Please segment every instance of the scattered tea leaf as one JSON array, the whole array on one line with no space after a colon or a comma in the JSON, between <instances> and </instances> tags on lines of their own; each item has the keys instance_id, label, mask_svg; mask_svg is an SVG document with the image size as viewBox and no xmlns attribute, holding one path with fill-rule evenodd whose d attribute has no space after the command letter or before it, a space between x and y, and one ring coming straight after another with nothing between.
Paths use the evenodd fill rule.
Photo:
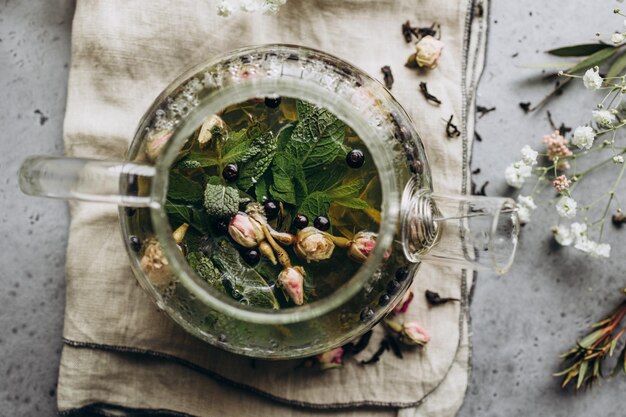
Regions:
<instances>
[{"instance_id":1,"label":"scattered tea leaf","mask_svg":"<svg viewBox=\"0 0 626 417\"><path fill-rule=\"evenodd\" d=\"M387 89L391 90L394 82L394 78L390 67L388 66L384 66L380 69L383 74L384 78L384 83Z\"/></svg>"},{"instance_id":2,"label":"scattered tea leaf","mask_svg":"<svg viewBox=\"0 0 626 417\"><path fill-rule=\"evenodd\" d=\"M449 297L443 298L436 292L428 290L425 291L425 296L429 304L435 306L444 304L448 302L455 301L459 302L461 301L457 298L453 298Z\"/></svg>"},{"instance_id":3,"label":"scattered tea leaf","mask_svg":"<svg viewBox=\"0 0 626 417\"><path fill-rule=\"evenodd\" d=\"M489 108L483 106L477 105L476 109L479 114L479 118L481 118L485 115L491 112L496 110L496 106Z\"/></svg>"},{"instance_id":4,"label":"scattered tea leaf","mask_svg":"<svg viewBox=\"0 0 626 417\"><path fill-rule=\"evenodd\" d=\"M422 93L426 99L426 100L430 102L438 105L442 104L441 100L439 99L435 96L429 93L428 89L427 84L426 82L420 82L419 86Z\"/></svg>"},{"instance_id":5,"label":"scattered tea leaf","mask_svg":"<svg viewBox=\"0 0 626 417\"><path fill-rule=\"evenodd\" d=\"M530 111L530 107L531 103L529 102L520 102L519 105L522 110L526 113L527 113Z\"/></svg>"},{"instance_id":6,"label":"scattered tea leaf","mask_svg":"<svg viewBox=\"0 0 626 417\"><path fill-rule=\"evenodd\" d=\"M461 133L460 131L454 123L452 123L453 117L453 115L451 115L447 122L446 127L446 134L448 138L460 137Z\"/></svg>"}]
</instances>

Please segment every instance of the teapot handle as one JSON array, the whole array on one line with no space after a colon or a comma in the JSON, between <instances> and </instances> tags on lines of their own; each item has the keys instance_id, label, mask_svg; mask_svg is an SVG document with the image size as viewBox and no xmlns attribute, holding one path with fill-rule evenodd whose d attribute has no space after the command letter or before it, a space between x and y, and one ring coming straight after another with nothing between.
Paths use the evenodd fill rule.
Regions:
<instances>
[{"instance_id":1,"label":"teapot handle","mask_svg":"<svg viewBox=\"0 0 626 417\"><path fill-rule=\"evenodd\" d=\"M133 207L151 207L158 203L154 202L151 196L152 179L156 174L156 168L151 165L130 162L47 156L32 156L25 159L21 166L19 173L19 185L23 193L30 195L55 198L108 203Z\"/></svg>"}]
</instances>

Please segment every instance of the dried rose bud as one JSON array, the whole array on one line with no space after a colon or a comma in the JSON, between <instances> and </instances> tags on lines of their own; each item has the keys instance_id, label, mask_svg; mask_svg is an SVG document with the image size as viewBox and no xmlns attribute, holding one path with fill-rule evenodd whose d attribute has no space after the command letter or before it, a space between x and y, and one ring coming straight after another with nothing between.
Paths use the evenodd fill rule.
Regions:
<instances>
[{"instance_id":1,"label":"dried rose bud","mask_svg":"<svg viewBox=\"0 0 626 417\"><path fill-rule=\"evenodd\" d=\"M353 239L348 250L349 257L358 262L365 262L373 251L376 245L377 234L372 232L362 231L356 234ZM390 257L390 252L386 251L382 259L385 261Z\"/></svg>"},{"instance_id":2,"label":"dried rose bud","mask_svg":"<svg viewBox=\"0 0 626 417\"><path fill-rule=\"evenodd\" d=\"M330 235L317 229L314 227L306 227L298 232L295 243L294 248L297 255L305 259L309 262L313 261L316 262L330 258L333 252L335 245Z\"/></svg>"},{"instance_id":3,"label":"dried rose bud","mask_svg":"<svg viewBox=\"0 0 626 417\"><path fill-rule=\"evenodd\" d=\"M414 297L414 294L411 288L404 295L400 302L394 307L393 312L393 313L398 314L406 313Z\"/></svg>"},{"instance_id":4,"label":"dried rose bud","mask_svg":"<svg viewBox=\"0 0 626 417\"><path fill-rule=\"evenodd\" d=\"M249 248L258 246L260 242L264 240L264 234L261 225L246 214L242 212L240 212L231 218L228 228L228 232L234 241L244 247Z\"/></svg>"},{"instance_id":5,"label":"dried rose bud","mask_svg":"<svg viewBox=\"0 0 626 417\"><path fill-rule=\"evenodd\" d=\"M304 293L303 291L305 270L298 266L285 268L279 275L277 282L280 287L284 289L285 293L291 298L296 305L302 305L304 301Z\"/></svg>"},{"instance_id":6,"label":"dried rose bud","mask_svg":"<svg viewBox=\"0 0 626 417\"><path fill-rule=\"evenodd\" d=\"M410 345L415 345L424 346L430 341L430 337L427 331L421 326L415 322L409 322L402 325L402 329L400 333L400 341L405 344Z\"/></svg>"},{"instance_id":7,"label":"dried rose bud","mask_svg":"<svg viewBox=\"0 0 626 417\"><path fill-rule=\"evenodd\" d=\"M170 268L168 260L163 252L159 242L155 240L151 240L146 243L146 248L140 263L142 268L154 285L161 287L165 286L171 282L172 278L172 272Z\"/></svg>"},{"instance_id":8,"label":"dried rose bud","mask_svg":"<svg viewBox=\"0 0 626 417\"><path fill-rule=\"evenodd\" d=\"M430 69L436 68L440 56L445 43L429 35L424 37L416 43L416 62L419 67Z\"/></svg>"},{"instance_id":9,"label":"dried rose bud","mask_svg":"<svg viewBox=\"0 0 626 417\"><path fill-rule=\"evenodd\" d=\"M172 131L168 129L164 129L150 134L146 142L146 146L145 151L147 157L151 162L155 162L164 147L172 136Z\"/></svg>"},{"instance_id":10,"label":"dried rose bud","mask_svg":"<svg viewBox=\"0 0 626 417\"><path fill-rule=\"evenodd\" d=\"M224 140L226 137L226 124L219 116L215 115L211 115L202 125L197 139L200 147L204 147L214 139L219 140Z\"/></svg>"},{"instance_id":11,"label":"dried rose bud","mask_svg":"<svg viewBox=\"0 0 626 417\"><path fill-rule=\"evenodd\" d=\"M319 363L322 370L325 370L340 367L343 365L343 359L344 351L343 347L338 347L336 348L318 355L316 357Z\"/></svg>"}]
</instances>

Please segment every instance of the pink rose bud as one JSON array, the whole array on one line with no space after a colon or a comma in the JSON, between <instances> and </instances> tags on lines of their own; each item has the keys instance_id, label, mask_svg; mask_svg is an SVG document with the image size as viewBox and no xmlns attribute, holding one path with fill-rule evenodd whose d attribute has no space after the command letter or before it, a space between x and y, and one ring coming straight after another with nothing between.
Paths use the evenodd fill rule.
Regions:
<instances>
[{"instance_id":1,"label":"pink rose bud","mask_svg":"<svg viewBox=\"0 0 626 417\"><path fill-rule=\"evenodd\" d=\"M285 268L279 275L277 282L278 284L293 301L297 305L302 305L304 301L304 297L303 288L305 271L299 266Z\"/></svg>"},{"instance_id":2,"label":"pink rose bud","mask_svg":"<svg viewBox=\"0 0 626 417\"><path fill-rule=\"evenodd\" d=\"M398 314L406 313L406 312L414 297L414 293L410 288L404 295L400 302L394 307L393 312L393 313Z\"/></svg>"},{"instance_id":3,"label":"pink rose bud","mask_svg":"<svg viewBox=\"0 0 626 417\"><path fill-rule=\"evenodd\" d=\"M197 139L200 147L203 147L209 143L214 139L219 140L226 140L226 127L225 123L219 116L215 115L211 115L204 123L201 128Z\"/></svg>"},{"instance_id":4,"label":"pink rose bud","mask_svg":"<svg viewBox=\"0 0 626 417\"><path fill-rule=\"evenodd\" d=\"M432 69L436 68L440 55L445 44L432 36L428 35L419 40L416 45L416 61L418 66L428 69Z\"/></svg>"},{"instance_id":5,"label":"pink rose bud","mask_svg":"<svg viewBox=\"0 0 626 417\"><path fill-rule=\"evenodd\" d=\"M264 238L264 234L261 225L245 213L241 212L231 218L228 229L229 234L235 242L247 248L256 247Z\"/></svg>"},{"instance_id":6,"label":"pink rose bud","mask_svg":"<svg viewBox=\"0 0 626 417\"><path fill-rule=\"evenodd\" d=\"M313 261L316 262L330 258L334 250L335 246L329 234L318 230L314 227L306 227L298 232L294 248L297 255L305 259L309 262Z\"/></svg>"},{"instance_id":7,"label":"pink rose bud","mask_svg":"<svg viewBox=\"0 0 626 417\"><path fill-rule=\"evenodd\" d=\"M322 370L330 369L340 367L343 365L343 359L344 351L343 347L338 347L336 348L318 355L317 358L318 361Z\"/></svg>"},{"instance_id":8,"label":"pink rose bud","mask_svg":"<svg viewBox=\"0 0 626 417\"><path fill-rule=\"evenodd\" d=\"M372 252L373 252L376 245L377 234L372 232L362 231L355 235L348 250L349 257L358 262L365 262ZM386 251L382 259L385 261L390 257L390 252Z\"/></svg>"},{"instance_id":9,"label":"pink rose bud","mask_svg":"<svg viewBox=\"0 0 626 417\"><path fill-rule=\"evenodd\" d=\"M402 325L402 329L400 335L400 341L405 344L410 345L415 345L424 346L430 341L430 337L427 331L421 326L415 322L407 322Z\"/></svg>"},{"instance_id":10,"label":"pink rose bud","mask_svg":"<svg viewBox=\"0 0 626 417\"><path fill-rule=\"evenodd\" d=\"M164 129L151 134L146 142L146 146L145 151L147 158L152 162L156 161L162 150L167 143L171 137L173 132L168 129Z\"/></svg>"}]
</instances>

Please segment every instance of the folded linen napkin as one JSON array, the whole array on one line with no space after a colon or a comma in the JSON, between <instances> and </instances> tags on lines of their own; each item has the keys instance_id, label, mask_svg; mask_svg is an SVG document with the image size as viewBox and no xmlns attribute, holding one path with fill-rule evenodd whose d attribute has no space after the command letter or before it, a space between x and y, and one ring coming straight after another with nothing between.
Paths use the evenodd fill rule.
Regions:
<instances>
[{"instance_id":1,"label":"folded linen napkin","mask_svg":"<svg viewBox=\"0 0 626 417\"><path fill-rule=\"evenodd\" d=\"M201 416L224 415L310 415L312 410L338 410L339 415L453 415L461 404L467 384L469 364L467 298L472 282L471 272L423 264L413 286L417 298L407 316L428 328L433 339L425 350L408 353L403 361L388 353L378 364L365 367L350 359L342 369L322 373L296 367L295 361L273 362L259 361L251 368L250 361L208 346L185 333L153 306L134 280L122 245L115 206L73 202L67 260L67 295L63 350L58 389L59 410L66 415L86 410L93 414L178 413ZM226 19L216 16L216 1L184 0L174 3L163 0L89 2L78 0L72 36L72 59L65 130L66 153L73 156L100 158L122 158L141 115L158 93L185 67L216 54L246 45L279 42L300 44L328 51L380 77L380 66L391 65L396 80L392 92L410 114L426 145L436 191L453 193L468 192L468 164L473 130L474 88L483 65L486 17L487 2L482 0L480 8L473 0L406 0L316 1L290 0L276 16L240 15ZM402 66L414 47L404 42L399 25L408 19L423 26L440 22L445 49L437 69L424 73ZM422 296L427 289L463 299L461 303L451 303L430 309ZM423 79L444 103L436 108L420 97L418 85ZM446 118L453 114L462 134L457 140L445 137ZM381 335L375 334L371 346L356 359L371 356Z\"/></svg>"}]
</instances>

